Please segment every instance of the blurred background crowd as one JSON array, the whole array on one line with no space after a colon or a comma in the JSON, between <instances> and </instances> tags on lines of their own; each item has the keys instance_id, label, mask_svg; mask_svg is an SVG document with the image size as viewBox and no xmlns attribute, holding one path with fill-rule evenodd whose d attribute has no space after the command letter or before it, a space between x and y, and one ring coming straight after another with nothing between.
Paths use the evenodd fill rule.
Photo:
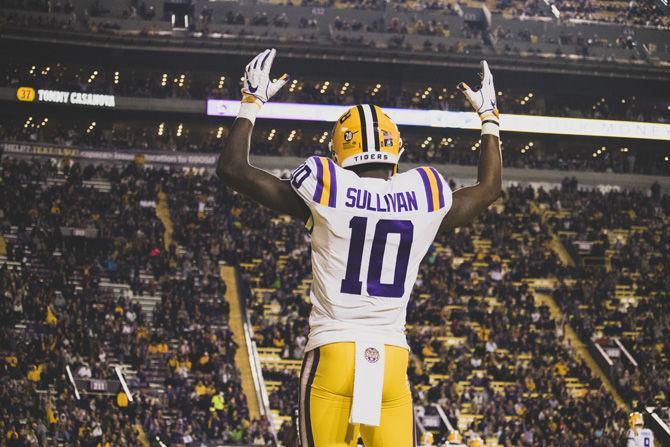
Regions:
<instances>
[{"instance_id":1,"label":"blurred background crowd","mask_svg":"<svg viewBox=\"0 0 670 447\"><path fill-rule=\"evenodd\" d=\"M128 0L4 0L0 4L0 235L0 446L293 445L300 365L307 340L311 275L309 236L301 223L262 208L231 191L204 168L227 142L231 118L206 115L206 100L239 100L240 72L251 55L268 46L278 47L277 73L288 72L292 78L274 100L284 103L319 105L377 104L385 108L462 112L471 110L455 88L463 79L475 86L478 61L487 57L495 73L499 107L504 116L565 118L576 127L600 119L609 130L628 125L621 133L604 138L585 131L503 132L502 147L506 181L504 195L472 225L440 237L426 256L408 310L407 334L412 348L409 376L421 435L431 432L436 446L458 429L466 442L481 437L488 446L620 446L625 439L628 410L652 407L670 422L670 276L669 195L670 154L666 124L670 122L668 15L652 0L571 1L463 0L281 0L249 2ZM419 164L437 165L455 189L478 161L478 132L450 123L446 126L401 126L406 149L400 169ZM332 122L258 119L252 139L252 153L283 176L309 155L327 155ZM21 100L20 87L113 95L117 104L109 108ZM258 358L260 381L256 396L244 389L250 352ZM251 349L234 331L240 317L249 323ZM143 157L193 156L197 161L146 163ZM258 394L267 393L268 416L255 417ZM225 265L239 274L236 286L221 273Z\"/></svg>"}]
</instances>

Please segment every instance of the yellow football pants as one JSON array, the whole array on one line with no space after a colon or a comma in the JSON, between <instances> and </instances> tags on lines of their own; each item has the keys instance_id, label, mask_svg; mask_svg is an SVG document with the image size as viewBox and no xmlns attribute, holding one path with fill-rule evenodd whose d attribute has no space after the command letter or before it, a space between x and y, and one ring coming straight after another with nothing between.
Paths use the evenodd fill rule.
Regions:
<instances>
[{"instance_id":1,"label":"yellow football pants","mask_svg":"<svg viewBox=\"0 0 670 447\"><path fill-rule=\"evenodd\" d=\"M411 447L415 445L412 401L407 377L408 351L400 347L385 345L385 365L380 426L376 427L349 423L353 392L354 376L355 344L351 343L334 343L325 345L306 353L302 366L300 396L300 435L302 447L356 447L360 434L366 447Z\"/></svg>"}]
</instances>

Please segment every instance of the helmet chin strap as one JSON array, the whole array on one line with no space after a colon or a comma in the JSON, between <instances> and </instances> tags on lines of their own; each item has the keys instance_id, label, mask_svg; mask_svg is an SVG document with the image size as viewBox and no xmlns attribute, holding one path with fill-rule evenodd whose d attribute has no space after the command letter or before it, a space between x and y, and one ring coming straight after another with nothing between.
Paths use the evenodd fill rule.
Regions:
<instances>
[{"instance_id":1,"label":"helmet chin strap","mask_svg":"<svg viewBox=\"0 0 670 447\"><path fill-rule=\"evenodd\" d=\"M330 152L331 156L331 157L336 164L340 164L338 162L337 154L333 151L333 144L332 139L331 139L328 144L328 148Z\"/></svg>"},{"instance_id":2,"label":"helmet chin strap","mask_svg":"<svg viewBox=\"0 0 670 447\"><path fill-rule=\"evenodd\" d=\"M403 141L400 137L399 142L400 148L398 153L397 160L398 160L393 169L393 175L397 174L398 171L399 161L405 150L404 142Z\"/></svg>"}]
</instances>

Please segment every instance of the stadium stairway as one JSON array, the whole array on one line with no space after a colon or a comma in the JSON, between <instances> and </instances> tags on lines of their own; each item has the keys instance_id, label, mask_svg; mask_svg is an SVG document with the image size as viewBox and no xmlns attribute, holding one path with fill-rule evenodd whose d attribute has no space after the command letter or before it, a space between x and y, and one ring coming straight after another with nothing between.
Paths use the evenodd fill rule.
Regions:
<instances>
[{"instance_id":1,"label":"stadium stairway","mask_svg":"<svg viewBox=\"0 0 670 447\"><path fill-rule=\"evenodd\" d=\"M158 199L156 205L156 215L163 225L165 229L163 237L164 244L164 248L168 249L172 243L172 237L174 229L172 221L170 217L167 195L161 188L158 193Z\"/></svg>"},{"instance_id":2,"label":"stadium stairway","mask_svg":"<svg viewBox=\"0 0 670 447\"><path fill-rule=\"evenodd\" d=\"M593 375L599 378L605 387L612 396L617 404L624 407L626 411L630 411L629 407L611 383L606 375L598 365L593 358L585 345L573 329L570 324L566 323L564 330L564 337L573 349L576 354L583 360L590 369ZM551 295L540 293L536 291L534 295L536 300L540 303L546 305L549 309L552 316L556 321L564 321L564 317L563 313Z\"/></svg>"},{"instance_id":3,"label":"stadium stairway","mask_svg":"<svg viewBox=\"0 0 670 447\"><path fill-rule=\"evenodd\" d=\"M135 424L134 427L138 435L138 441L140 442L141 446L142 447L150 447L150 444L147 436L142 425L140 424Z\"/></svg>"},{"instance_id":4,"label":"stadium stairway","mask_svg":"<svg viewBox=\"0 0 670 447\"><path fill-rule=\"evenodd\" d=\"M247 403L249 411L249 415L251 419L256 419L260 417L260 410L253 378L249 355L249 347L245 336L243 323L244 317L241 307L236 271L234 267L222 264L220 267L220 275L227 287L225 297L230 309L229 321L231 331L233 332L234 340L239 347L235 354L235 362L240 371L243 392L247 397Z\"/></svg>"},{"instance_id":5,"label":"stadium stairway","mask_svg":"<svg viewBox=\"0 0 670 447\"><path fill-rule=\"evenodd\" d=\"M558 257L563 265L574 267L576 264L564 246L559 237L553 230L551 226L547 224L547 219L556 213L546 210L545 210L534 203L530 203L530 208L533 213L541 215L541 221L543 228L551 238L548 248L550 248Z\"/></svg>"},{"instance_id":6,"label":"stadium stairway","mask_svg":"<svg viewBox=\"0 0 670 447\"><path fill-rule=\"evenodd\" d=\"M629 412L630 408L610 381L605 373L595 361L589 352L587 347L567 321L567 319L554 299L550 294L543 293L539 292L537 287L534 291L535 300L548 307L554 320L558 322L565 321L564 336L574 351L586 364L590 369L593 375L599 378L607 390L612 396L617 404L624 407ZM547 247L554 251L564 265L575 267L576 264L559 238L552 230L549 225L545 224L548 213L544 213L536 206L532 204L531 208L534 212L542 214L542 218L543 230L547 232L552 238ZM551 288L555 288L553 284Z\"/></svg>"}]
</instances>

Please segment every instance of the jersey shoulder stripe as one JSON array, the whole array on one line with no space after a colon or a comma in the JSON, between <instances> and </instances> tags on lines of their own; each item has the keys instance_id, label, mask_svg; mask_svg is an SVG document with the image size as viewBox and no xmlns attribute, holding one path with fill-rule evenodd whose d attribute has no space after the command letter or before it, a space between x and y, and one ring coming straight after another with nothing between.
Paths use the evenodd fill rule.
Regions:
<instances>
[{"instance_id":1,"label":"jersey shoulder stripe","mask_svg":"<svg viewBox=\"0 0 670 447\"><path fill-rule=\"evenodd\" d=\"M433 167L420 167L416 169L422 180L426 192L428 211L430 212L437 211L445 207L444 192L444 186L440 175Z\"/></svg>"},{"instance_id":2,"label":"jersey shoulder stripe","mask_svg":"<svg viewBox=\"0 0 670 447\"><path fill-rule=\"evenodd\" d=\"M314 201L323 205L331 207L336 207L337 191L337 176L334 162L330 159L325 157L313 157L317 170L317 182L313 197Z\"/></svg>"},{"instance_id":3,"label":"jersey shoulder stripe","mask_svg":"<svg viewBox=\"0 0 670 447\"><path fill-rule=\"evenodd\" d=\"M314 156L309 158L297 168L293 172L290 179L291 186L307 205L311 208L317 204L333 208L336 207L338 190L338 168L332 160L326 157Z\"/></svg>"}]
</instances>

